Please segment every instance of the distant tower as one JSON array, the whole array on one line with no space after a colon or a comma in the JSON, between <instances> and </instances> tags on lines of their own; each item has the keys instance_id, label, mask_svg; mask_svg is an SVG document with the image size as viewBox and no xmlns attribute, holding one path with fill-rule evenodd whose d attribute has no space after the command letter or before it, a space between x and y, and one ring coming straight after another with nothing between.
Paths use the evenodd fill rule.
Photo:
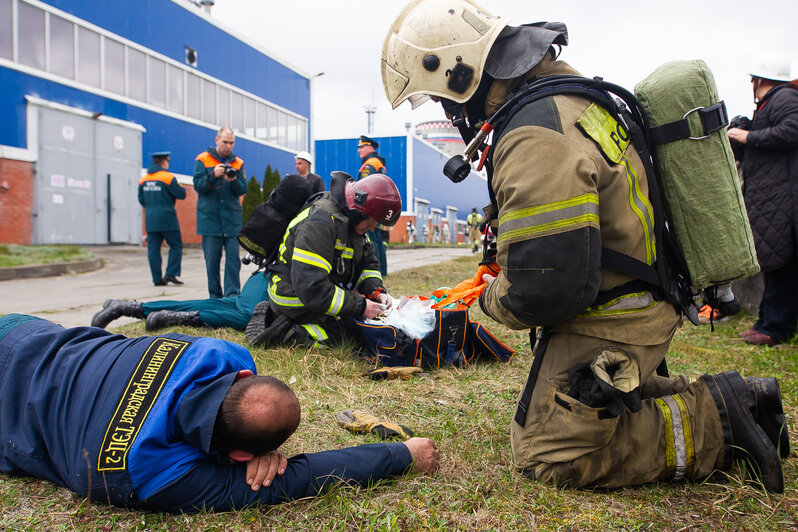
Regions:
<instances>
[{"instance_id":1,"label":"distant tower","mask_svg":"<svg viewBox=\"0 0 798 532\"><path fill-rule=\"evenodd\" d=\"M370 136L373 132L374 120L374 115L376 112L376 106L372 105L365 105L364 109L367 115L367 132Z\"/></svg>"}]
</instances>

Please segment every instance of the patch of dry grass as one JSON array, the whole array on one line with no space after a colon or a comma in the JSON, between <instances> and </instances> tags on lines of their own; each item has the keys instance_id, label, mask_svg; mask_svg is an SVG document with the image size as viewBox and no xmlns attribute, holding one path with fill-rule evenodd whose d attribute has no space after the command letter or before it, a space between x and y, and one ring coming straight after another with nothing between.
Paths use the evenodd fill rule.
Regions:
<instances>
[{"instance_id":1,"label":"patch of dry grass","mask_svg":"<svg viewBox=\"0 0 798 532\"><path fill-rule=\"evenodd\" d=\"M385 481L371 488L336 488L317 499L224 514L198 514L182 516L122 510L90 502L50 483L30 478L0 476L0 527L17 530L200 530L353 530L610 530L798 530L798 460L795 453L783 463L787 489L783 495L773 496L744 481L745 470L718 473L700 484L652 485L616 490L567 490L529 481L513 470L508 433L517 394L531 363L527 332L510 331L488 320L475 305L470 315L518 352L509 364L490 363L431 372L431 379L371 382L363 376L370 366L354 355L351 346L324 350L306 349L251 349L260 372L292 382L303 408L303 424L282 450L288 454L317 451L379 441L376 437L351 434L336 426L335 415L344 409L357 408L411 427L417 435L435 438L441 451L441 469L434 477L414 476ZM668 359L672 372L697 375L735 368L745 375L778 375L791 427L798 427L798 345L762 349L744 344L736 335L751 326L753 318L745 315L717 325L715 334L704 327L685 326L675 337ZM450 286L473 274L473 258L462 259L390 275L386 282L392 294L428 294L438 286ZM176 328L180 332L217 337L244 344L243 334L238 331ZM120 329L128 335L145 334L142 323Z\"/></svg>"}]
</instances>

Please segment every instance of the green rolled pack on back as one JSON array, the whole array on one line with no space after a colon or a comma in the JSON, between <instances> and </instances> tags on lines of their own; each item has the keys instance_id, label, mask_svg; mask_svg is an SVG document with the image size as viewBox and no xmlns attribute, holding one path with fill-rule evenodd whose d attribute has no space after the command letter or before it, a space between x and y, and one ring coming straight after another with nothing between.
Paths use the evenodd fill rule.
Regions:
<instances>
[{"instance_id":1,"label":"green rolled pack on back","mask_svg":"<svg viewBox=\"0 0 798 532\"><path fill-rule=\"evenodd\" d=\"M702 60L668 62L635 86L635 94L647 114L652 134L652 153L658 180L676 239L684 258L693 286L699 290L754 275L760 270L733 156L724 125L727 121L725 107L719 98L712 73Z\"/></svg>"}]
</instances>

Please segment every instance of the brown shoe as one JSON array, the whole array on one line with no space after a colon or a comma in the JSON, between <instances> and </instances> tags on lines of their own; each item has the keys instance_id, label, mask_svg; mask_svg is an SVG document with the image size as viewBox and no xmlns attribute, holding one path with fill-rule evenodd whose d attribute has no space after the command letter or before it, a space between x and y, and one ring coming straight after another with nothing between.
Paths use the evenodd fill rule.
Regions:
<instances>
[{"instance_id":1,"label":"brown shoe","mask_svg":"<svg viewBox=\"0 0 798 532\"><path fill-rule=\"evenodd\" d=\"M755 331L744 338L744 342L754 345L761 345L772 346L780 343L774 338L765 334L763 334L757 331Z\"/></svg>"},{"instance_id":2,"label":"brown shoe","mask_svg":"<svg viewBox=\"0 0 798 532\"><path fill-rule=\"evenodd\" d=\"M740 337L745 338L746 338L752 334L759 332L752 328L748 330L739 334Z\"/></svg>"}]
</instances>

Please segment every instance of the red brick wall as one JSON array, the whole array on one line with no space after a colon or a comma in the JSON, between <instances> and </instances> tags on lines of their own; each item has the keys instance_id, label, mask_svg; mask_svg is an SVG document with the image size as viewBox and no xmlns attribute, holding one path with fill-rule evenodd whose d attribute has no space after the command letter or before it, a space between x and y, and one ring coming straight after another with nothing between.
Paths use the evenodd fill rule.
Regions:
<instances>
[{"instance_id":1,"label":"red brick wall","mask_svg":"<svg viewBox=\"0 0 798 532\"><path fill-rule=\"evenodd\" d=\"M33 180L33 163L0 158L0 244L12 244L27 245L31 244L32 234Z\"/></svg>"}]
</instances>

